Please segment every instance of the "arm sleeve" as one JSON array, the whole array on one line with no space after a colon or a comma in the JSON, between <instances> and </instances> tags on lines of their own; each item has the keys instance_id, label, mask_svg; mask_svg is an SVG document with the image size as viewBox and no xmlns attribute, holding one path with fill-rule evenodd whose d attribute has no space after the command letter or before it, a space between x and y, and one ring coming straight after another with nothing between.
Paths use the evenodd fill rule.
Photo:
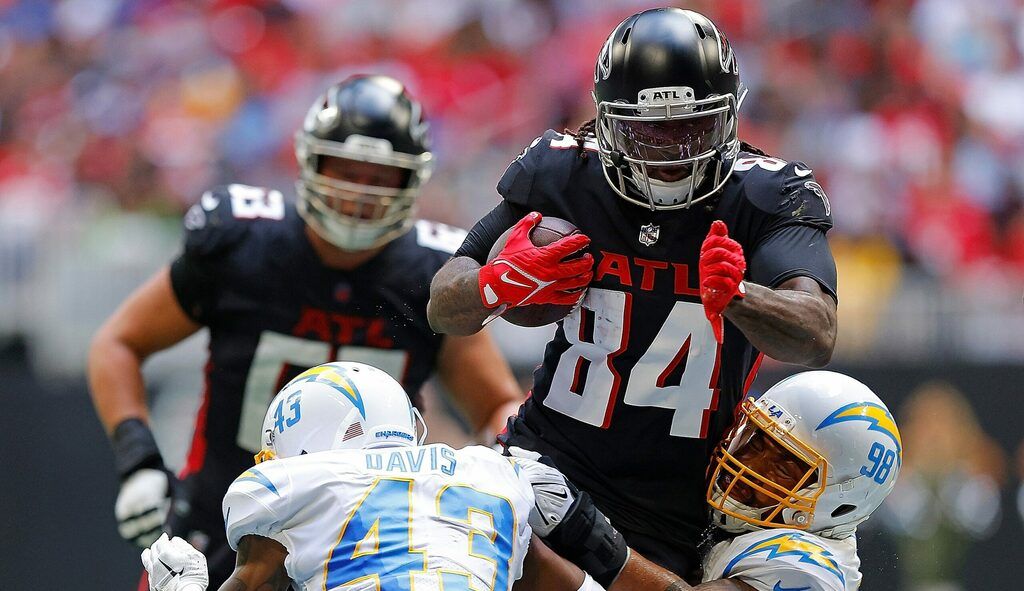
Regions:
<instances>
[{"instance_id":1,"label":"arm sleeve","mask_svg":"<svg viewBox=\"0 0 1024 591\"><path fill-rule=\"evenodd\" d=\"M789 225L781 228L770 235L760 243L750 258L750 277L756 283L773 288L794 277L804 276L814 279L833 299L837 299L837 274L835 262L824 231L817 227L806 225Z\"/></svg>"},{"instance_id":2,"label":"arm sleeve","mask_svg":"<svg viewBox=\"0 0 1024 591\"><path fill-rule=\"evenodd\" d=\"M470 229L463 243L455 252L454 257L467 256L482 264L486 263L490 250L500 236L529 212L524 208L503 200Z\"/></svg>"}]
</instances>

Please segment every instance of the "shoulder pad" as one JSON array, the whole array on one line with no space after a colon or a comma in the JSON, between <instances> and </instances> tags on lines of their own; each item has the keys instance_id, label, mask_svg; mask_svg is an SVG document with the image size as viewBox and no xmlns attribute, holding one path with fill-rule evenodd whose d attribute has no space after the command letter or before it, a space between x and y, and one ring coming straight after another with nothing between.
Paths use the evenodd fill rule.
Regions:
<instances>
[{"instance_id":1,"label":"shoulder pad","mask_svg":"<svg viewBox=\"0 0 1024 591\"><path fill-rule=\"evenodd\" d=\"M467 231L461 228L427 220L417 220L415 226L417 245L451 255L461 246L467 235Z\"/></svg>"},{"instance_id":2,"label":"shoulder pad","mask_svg":"<svg viewBox=\"0 0 1024 591\"><path fill-rule=\"evenodd\" d=\"M251 220L260 219L279 220L285 218L286 206L283 194L279 191L239 184L233 184L214 188L204 193L198 202L189 209L184 218L185 236L185 250L188 254L201 257L219 253L241 241L249 230Z\"/></svg>"},{"instance_id":3,"label":"shoulder pad","mask_svg":"<svg viewBox=\"0 0 1024 591\"><path fill-rule=\"evenodd\" d=\"M814 226L826 231L832 227L831 206L825 191L816 180L811 169L801 162L787 162L780 159L740 152L732 173L738 176L747 200L764 212L790 221Z\"/></svg>"},{"instance_id":4,"label":"shoulder pad","mask_svg":"<svg viewBox=\"0 0 1024 591\"><path fill-rule=\"evenodd\" d=\"M267 537L271 537L278 532L286 517L285 513L290 495L291 482L286 469L279 461L270 461L246 470L231 484L224 498L222 508L224 516L227 539L232 549L237 549L238 542L243 536L252 534Z\"/></svg>"},{"instance_id":5,"label":"shoulder pad","mask_svg":"<svg viewBox=\"0 0 1024 591\"><path fill-rule=\"evenodd\" d=\"M575 137L559 133L549 129L541 136L535 139L509 165L499 181L496 189L507 201L522 207L535 208L533 196L541 190L559 192L567 185L572 162L579 158L579 146ZM539 183L543 183L543 187L538 187Z\"/></svg>"},{"instance_id":6,"label":"shoulder pad","mask_svg":"<svg viewBox=\"0 0 1024 591\"><path fill-rule=\"evenodd\" d=\"M775 529L741 536L732 541L728 559L721 574L721 578L738 578L758 589L777 591L789 589L811 591L844 591L847 582L840 556L836 555L815 536L795 531L778 533Z\"/></svg>"}]
</instances>

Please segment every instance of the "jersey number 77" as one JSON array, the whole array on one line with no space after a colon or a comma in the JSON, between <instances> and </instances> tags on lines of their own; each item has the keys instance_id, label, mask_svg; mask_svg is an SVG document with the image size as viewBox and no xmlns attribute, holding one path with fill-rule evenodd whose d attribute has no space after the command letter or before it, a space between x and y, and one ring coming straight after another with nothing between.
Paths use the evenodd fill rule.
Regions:
<instances>
[{"instance_id":1,"label":"jersey number 77","mask_svg":"<svg viewBox=\"0 0 1024 591\"><path fill-rule=\"evenodd\" d=\"M628 347L633 294L593 287L588 290L581 306L564 320L563 329L570 346L560 357L548 393L543 402L546 406L590 425L609 428L618 394L624 388L623 402L632 406L665 408L673 411L670 436L705 439L710 415L717 405L717 385L721 351L700 303L676 301L657 334L630 372L627 380L620 375L612 361ZM670 385L668 379L677 372L683 366L679 384Z\"/></svg>"}]
</instances>

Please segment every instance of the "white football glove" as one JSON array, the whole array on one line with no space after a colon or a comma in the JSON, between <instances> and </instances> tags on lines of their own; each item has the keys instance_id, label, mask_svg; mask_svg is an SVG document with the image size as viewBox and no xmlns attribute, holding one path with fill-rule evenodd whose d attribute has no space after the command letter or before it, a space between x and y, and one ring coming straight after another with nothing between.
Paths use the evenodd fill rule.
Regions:
<instances>
[{"instance_id":1,"label":"white football glove","mask_svg":"<svg viewBox=\"0 0 1024 591\"><path fill-rule=\"evenodd\" d=\"M123 538L134 543L141 548L146 548L155 541L162 531L171 503L169 478L166 472L157 469L145 468L132 473L122 484L115 505L115 516L118 522L118 531Z\"/></svg>"},{"instance_id":2,"label":"white football glove","mask_svg":"<svg viewBox=\"0 0 1024 591\"><path fill-rule=\"evenodd\" d=\"M529 523L534 532L541 538L548 536L562 521L576 499L576 490L557 469L534 460L523 457L534 453L512 447L508 451L516 458L521 472L532 486L535 497L535 505L529 516Z\"/></svg>"},{"instance_id":3,"label":"white football glove","mask_svg":"<svg viewBox=\"0 0 1024 591\"><path fill-rule=\"evenodd\" d=\"M141 559L148 574L149 587L151 591L206 591L209 584L209 576L205 556L184 540L178 537L169 540L165 532L153 545L142 552Z\"/></svg>"}]
</instances>

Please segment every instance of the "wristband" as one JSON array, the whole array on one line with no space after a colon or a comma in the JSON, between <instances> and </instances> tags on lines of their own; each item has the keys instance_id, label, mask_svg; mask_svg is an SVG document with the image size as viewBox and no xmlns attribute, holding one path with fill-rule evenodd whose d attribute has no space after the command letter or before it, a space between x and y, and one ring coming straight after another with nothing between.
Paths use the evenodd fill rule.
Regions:
<instances>
[{"instance_id":1,"label":"wristband","mask_svg":"<svg viewBox=\"0 0 1024 591\"><path fill-rule=\"evenodd\" d=\"M138 470L144 468L164 469L162 457L151 430L140 418L129 418L119 423L114 430L111 438L117 472L122 480Z\"/></svg>"}]
</instances>

